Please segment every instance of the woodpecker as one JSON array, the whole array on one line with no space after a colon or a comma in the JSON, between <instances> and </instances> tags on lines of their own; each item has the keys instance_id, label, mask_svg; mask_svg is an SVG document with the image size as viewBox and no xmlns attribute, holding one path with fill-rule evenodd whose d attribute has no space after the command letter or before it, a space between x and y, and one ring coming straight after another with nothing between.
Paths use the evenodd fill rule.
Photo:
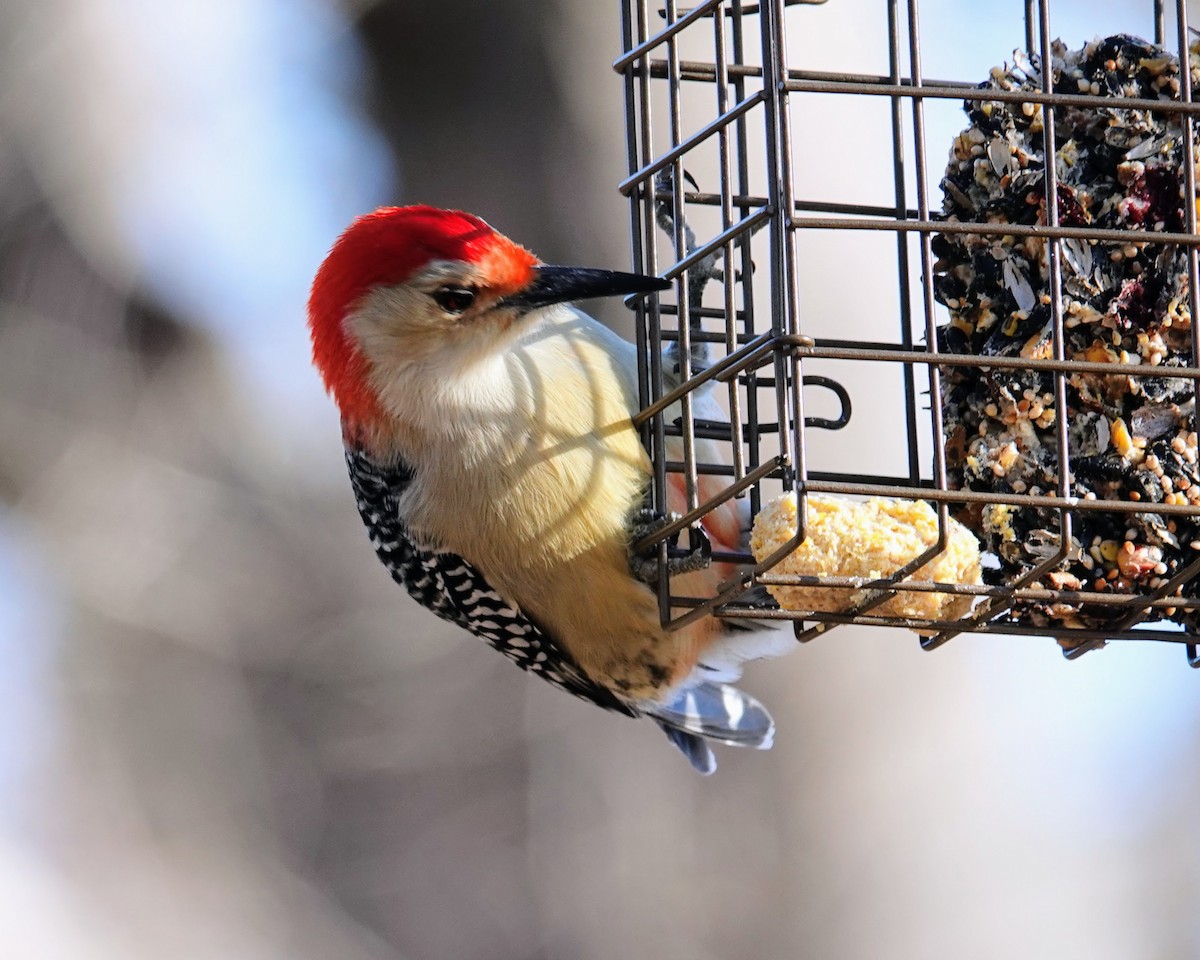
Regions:
<instances>
[{"instance_id":1,"label":"woodpecker","mask_svg":"<svg viewBox=\"0 0 1200 960\"><path fill-rule=\"evenodd\" d=\"M354 221L338 239L315 275L308 306L314 362L340 411L346 458L357 505L380 561L412 597L435 613L477 635L524 669L600 707L630 716L651 716L700 773L712 773L717 764L707 740L766 749L773 741L774 723L763 705L726 682L740 675L740 662L782 652L778 637L710 617L675 632L662 628L655 592L633 572L631 551L651 474L650 462L630 418L638 409L636 348L571 305L572 300L654 292L670 286L659 278L602 270L548 265L470 213L423 206L381 208ZM706 534L719 549L741 549L749 523L743 503L733 500L706 519ZM681 574L686 588L711 597L725 570L713 565Z\"/></svg>"}]
</instances>

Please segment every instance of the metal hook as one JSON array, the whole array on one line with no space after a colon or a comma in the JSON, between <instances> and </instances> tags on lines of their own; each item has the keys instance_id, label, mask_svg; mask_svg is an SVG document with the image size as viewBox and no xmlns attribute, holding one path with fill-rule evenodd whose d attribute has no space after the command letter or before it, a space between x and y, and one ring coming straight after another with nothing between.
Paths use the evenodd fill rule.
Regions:
<instances>
[{"instance_id":1,"label":"metal hook","mask_svg":"<svg viewBox=\"0 0 1200 960\"><path fill-rule=\"evenodd\" d=\"M820 375L807 375L802 378L802 386L815 386L827 388L837 396L840 406L840 413L837 419L832 420L820 417L805 417L805 426L820 429L839 430L847 426L851 418L852 408L849 394L845 387L832 378Z\"/></svg>"}]
</instances>

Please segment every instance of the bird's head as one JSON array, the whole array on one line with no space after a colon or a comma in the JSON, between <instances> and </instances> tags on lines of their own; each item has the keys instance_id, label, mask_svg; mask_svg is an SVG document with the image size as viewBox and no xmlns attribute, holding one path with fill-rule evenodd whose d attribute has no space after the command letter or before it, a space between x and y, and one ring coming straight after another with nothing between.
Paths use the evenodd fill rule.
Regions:
<instances>
[{"instance_id":1,"label":"bird's head","mask_svg":"<svg viewBox=\"0 0 1200 960\"><path fill-rule=\"evenodd\" d=\"M354 221L336 242L314 278L308 306L314 361L349 430L371 429L389 415L380 399L381 383L405 369L443 370L446 377L463 376L472 360L506 348L525 319L551 305L579 299L660 290L668 285L657 278L602 270L547 265L472 214L423 206L381 208Z\"/></svg>"}]
</instances>

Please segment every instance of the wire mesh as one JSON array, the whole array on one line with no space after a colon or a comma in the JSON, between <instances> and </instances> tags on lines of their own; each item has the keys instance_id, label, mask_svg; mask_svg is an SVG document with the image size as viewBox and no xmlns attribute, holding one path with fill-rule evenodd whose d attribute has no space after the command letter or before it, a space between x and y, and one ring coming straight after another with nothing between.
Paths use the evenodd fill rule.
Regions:
<instances>
[{"instance_id":1,"label":"wire mesh","mask_svg":"<svg viewBox=\"0 0 1200 960\"><path fill-rule=\"evenodd\" d=\"M619 188L629 199L635 267L676 280L673 291L636 308L642 411L636 421L653 456L655 507L665 510L669 480L682 478L687 510L636 546L660 552L659 598L663 623L677 628L703 615L792 620L803 641L846 623L915 629L928 650L963 632L1055 636L1072 659L1114 638L1184 643L1191 666L1200 666L1192 628L1158 621L1200 610L1195 584L1200 558L1177 564L1161 576L1075 584L1048 576L1093 547L1074 536L1098 515L1118 529L1152 515L1175 530L1200 521L1200 498L1135 499L1081 494L1073 471L1080 458L1068 415L1046 429L1059 470L1049 489L972 489L956 473L962 455L947 450L945 380L962 370L1019 372L1048 378L1046 406L1064 412L1079 404L1073 376L1133 377L1147 373L1137 358L1084 358L1069 350L1064 306L1064 244L1176 244L1186 252L1187 310L1198 310L1196 204L1182 202L1182 221L1175 230L1116 229L1065 221L1058 163L1043 163L1044 217L1037 223L965 222L943 216L938 185L948 143L928 143L928 111L992 102L1040 112L1044 157L1059 157L1062 111L1096 109L1095 92L1056 90L1054 71L1042 68L1037 88L1006 89L980 84L984 77L948 80L925 78L919 0L880 0L875 15L886 20L886 63L876 72L817 69L788 34L805 39L822 0L710 0L688 8L668 0L624 0L624 53L613 66L624 78L629 173ZM1046 351L1032 358L945 350L941 342L949 317L935 290L936 236L1044 242L1049 317ZM927 500L937 513L938 540L918 557L884 577L809 577L772 571L805 538L810 494ZM750 553L726 552L713 559L742 565L714 598L681 595L665 571L673 537L731 498L749 498L752 515L781 491L795 491L800 522L792 541L758 562ZM1056 539L1034 565L993 571L980 583L935 583L910 576L946 548L951 515L998 506L1052 512ZM1177 118L1182 132L1182 196L1196 197L1191 72L1183 68L1173 97L1108 96L1103 105ZM784 609L747 600L757 585L842 587L854 590L852 607L836 612ZM1163 0L1130 11L1130 32L1143 31L1188 65L1190 27L1184 0L1172 4L1173 37ZM1013 43L1044 65L1054 56L1051 0L1012 4ZM955 621L882 614L877 608L891 596L926 592L974 597L974 608ZM876 273L839 282L886 289L866 317L830 296L827 263L835 248L849 265L871 263ZM870 191L849 190L823 166L871 161ZM728 412L727 424L696 417L693 402L700 390L717 390ZM1195 338L1190 338L1190 360L1170 370L1195 393L1200 374ZM1087 610L1090 616L1070 626L1030 616L1030 609ZM662 360L671 344L678 344L679 385ZM829 443L833 430L846 432L850 444ZM890 456L875 451L883 434Z\"/></svg>"}]
</instances>

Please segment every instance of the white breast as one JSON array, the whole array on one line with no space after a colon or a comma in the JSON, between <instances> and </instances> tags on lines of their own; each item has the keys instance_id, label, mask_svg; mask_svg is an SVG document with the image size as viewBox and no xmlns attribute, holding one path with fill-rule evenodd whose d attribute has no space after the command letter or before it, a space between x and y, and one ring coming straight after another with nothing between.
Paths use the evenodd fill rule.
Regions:
<instances>
[{"instance_id":1,"label":"white breast","mask_svg":"<svg viewBox=\"0 0 1200 960\"><path fill-rule=\"evenodd\" d=\"M637 404L633 346L571 307L546 310L502 352L481 358L461 377L450 379L425 370L409 384L414 421L425 445L416 463L418 476L403 505L414 532L465 555L483 568L564 559L625 536L624 522L640 497L649 474L648 460L629 419Z\"/></svg>"}]
</instances>

